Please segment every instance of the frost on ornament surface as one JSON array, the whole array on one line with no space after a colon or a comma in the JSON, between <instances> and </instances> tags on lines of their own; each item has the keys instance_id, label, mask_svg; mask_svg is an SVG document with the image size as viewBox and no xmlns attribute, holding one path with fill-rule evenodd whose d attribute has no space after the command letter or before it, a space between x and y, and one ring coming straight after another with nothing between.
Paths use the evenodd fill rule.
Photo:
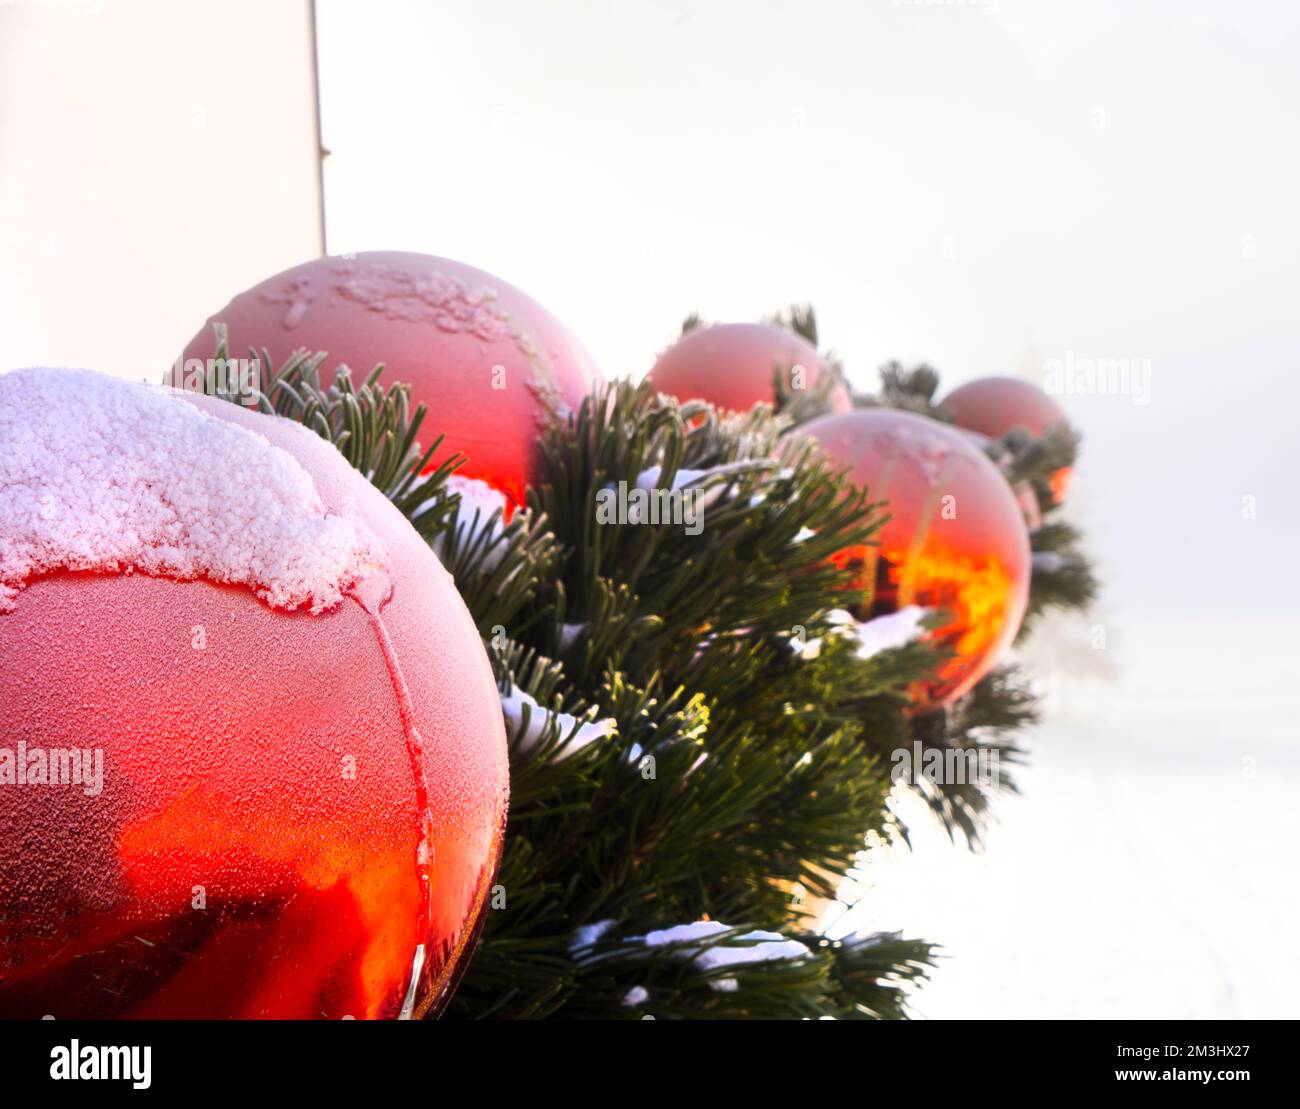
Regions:
<instances>
[{"instance_id":1,"label":"frost on ornament surface","mask_svg":"<svg viewBox=\"0 0 1300 1109\"><path fill-rule=\"evenodd\" d=\"M370 574L387 572L383 545L355 514L327 514L307 471L292 456L253 431L224 422L165 392L76 369L22 369L0 377L0 611L11 609L18 591L28 579L54 571L129 572L246 585L271 606L288 609L307 607L315 614L339 604L345 591Z\"/></svg>"},{"instance_id":2,"label":"frost on ornament surface","mask_svg":"<svg viewBox=\"0 0 1300 1109\"><path fill-rule=\"evenodd\" d=\"M513 335L508 317L497 305L498 292L487 284L471 287L465 280L446 274L416 274L392 266L377 265L339 268L335 270L335 287L342 296L391 319L430 322L447 333L466 332L486 341L508 338Z\"/></svg>"},{"instance_id":3,"label":"frost on ornament surface","mask_svg":"<svg viewBox=\"0 0 1300 1109\"><path fill-rule=\"evenodd\" d=\"M588 353L562 322L522 291L488 272L453 260L409 252L377 251L313 259L267 278L214 313L184 349L184 359L212 357L215 345L212 323L227 325L231 351L266 350L275 366L282 365L298 348L328 355L321 367L324 383L343 364L359 379L383 362L385 385L410 384L412 406L428 405L424 436L444 438L430 464L434 469L454 453L464 458L458 475L487 482L522 507L528 488L539 480L543 465L538 441L550 420L573 412L602 376Z\"/></svg>"},{"instance_id":4,"label":"frost on ornament surface","mask_svg":"<svg viewBox=\"0 0 1300 1109\"><path fill-rule=\"evenodd\" d=\"M224 403L68 371L23 371L0 376L0 561L8 604L0 619L0 923L0 1017L389 1017L432 1013L446 1000L473 944L498 856L508 788L504 732L494 679L472 620L437 559L396 509L327 443L298 425ZM67 766L103 767L101 790L68 780Z\"/></svg>"}]
</instances>

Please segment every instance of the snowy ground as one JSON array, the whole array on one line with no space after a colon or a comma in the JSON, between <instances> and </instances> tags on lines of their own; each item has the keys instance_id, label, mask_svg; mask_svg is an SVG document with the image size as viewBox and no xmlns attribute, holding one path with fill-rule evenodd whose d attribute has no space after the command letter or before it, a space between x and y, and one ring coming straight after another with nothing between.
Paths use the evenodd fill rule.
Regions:
<instances>
[{"instance_id":1,"label":"snowy ground","mask_svg":"<svg viewBox=\"0 0 1300 1109\"><path fill-rule=\"evenodd\" d=\"M923 811L908 806L916 850L881 852L868 868L870 891L851 917L859 930L898 929L941 942L949 959L913 1000L917 1016L934 1018L1294 1018L1300 1015L1300 962L1293 940L1300 903L1300 867L1296 862L1297 801L1300 790L1300 744L1294 740L1297 680L1291 627L1236 629L1254 648L1238 654L1219 637L1174 626L1144 629L1142 645L1114 680L1058 685L1048 698L1046 720L1030 740L1034 766L1022 776L1024 795L1000 804L1001 819L980 856L953 846Z\"/></svg>"}]
</instances>

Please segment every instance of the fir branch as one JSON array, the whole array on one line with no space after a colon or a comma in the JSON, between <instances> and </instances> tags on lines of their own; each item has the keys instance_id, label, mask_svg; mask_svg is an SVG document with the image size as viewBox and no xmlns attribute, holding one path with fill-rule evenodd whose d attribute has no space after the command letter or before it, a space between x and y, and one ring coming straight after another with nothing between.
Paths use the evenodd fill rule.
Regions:
<instances>
[{"instance_id":1,"label":"fir branch","mask_svg":"<svg viewBox=\"0 0 1300 1109\"><path fill-rule=\"evenodd\" d=\"M928 748L994 747L1011 758L1015 748L1005 735L1031 716L1017 690L987 678L953 713L912 717L908 688L938 665L934 650L919 643L864 658L836 635L831 613L854 602L853 573L834 567L831 554L871 542L883 509L821 461L812 445L788 433L795 420L763 409L722 419L705 405L680 405L623 382L603 388L543 437L543 478L513 518L466 509L448 484L454 461L424 476L434 451L421 452L415 438L427 411L410 412L408 389L383 390L377 368L358 389L345 371L326 389L317 379L322 357L299 353L263 380L262 407L315 428L394 501L449 565L485 639L502 694L528 697L511 726L512 804L499 879L507 906L489 913L482 941L450 1011L467 1016L902 1016L906 985L922 978L934 955L931 946L890 936L833 944L808 934L788 896L792 882L827 897L869 833L888 836L899 830L889 807L894 753L919 737ZM736 990L719 990L688 960L650 949L591 962L570 951L576 929L599 919L616 920L623 937L703 918L742 921L806 944L807 958L735 968ZM688 488L706 505L703 534L691 535L685 522L598 521L598 497L621 484L665 493ZM950 827L977 839L989 793L920 789ZM598 715L615 723L599 741L571 750L576 722ZM623 1004L637 985L649 991L648 1009ZM794 645L823 639L822 651L804 658Z\"/></svg>"},{"instance_id":2,"label":"fir branch","mask_svg":"<svg viewBox=\"0 0 1300 1109\"><path fill-rule=\"evenodd\" d=\"M819 347L818 329L815 310L811 304L795 304L766 318L765 323L783 328L801 337L815 347Z\"/></svg>"},{"instance_id":3,"label":"fir branch","mask_svg":"<svg viewBox=\"0 0 1300 1109\"><path fill-rule=\"evenodd\" d=\"M1030 534L1033 564L1029 602L1017 641L1029 635L1043 614L1052 609L1078 610L1087 608L1099 596L1100 584L1082 548L1082 535L1074 526L1058 521L1044 523Z\"/></svg>"},{"instance_id":4,"label":"fir branch","mask_svg":"<svg viewBox=\"0 0 1300 1109\"><path fill-rule=\"evenodd\" d=\"M1026 761L1025 753L1013 737L1015 733L1037 722L1038 716L1034 698L1024 678L1015 667L1006 666L993 670L954 704L914 718L914 737L943 760L966 768L962 775L946 775L941 783L914 776L910 784L922 795L954 841L959 833L972 848L980 846L994 798L1000 793L1019 793L1013 769ZM986 767L992 780L985 780L979 768Z\"/></svg>"},{"instance_id":5,"label":"fir branch","mask_svg":"<svg viewBox=\"0 0 1300 1109\"><path fill-rule=\"evenodd\" d=\"M902 409L945 422L951 422L951 416L946 410L936 405L934 399L939 383L939 374L927 364L921 363L909 369L896 361L891 361L880 368L881 386L879 397L869 402L887 407Z\"/></svg>"},{"instance_id":6,"label":"fir branch","mask_svg":"<svg viewBox=\"0 0 1300 1109\"><path fill-rule=\"evenodd\" d=\"M421 452L417 437L427 411L423 404L410 412L410 386L399 385L387 390L378 383L384 366L376 365L360 388L356 388L346 367L340 367L331 386L322 386L318 372L328 355L296 350L282 366L276 368L268 350L248 352L259 368L259 387L254 399L260 411L296 420L333 444L353 467L361 472L397 506L427 540L443 530L455 514L455 500L446 493L446 481L463 460L453 453L434 469L430 463L443 440L439 436L428 450ZM229 360L226 325L216 322L214 362L219 365ZM217 392L216 396L234 403L246 403L238 394Z\"/></svg>"}]
</instances>

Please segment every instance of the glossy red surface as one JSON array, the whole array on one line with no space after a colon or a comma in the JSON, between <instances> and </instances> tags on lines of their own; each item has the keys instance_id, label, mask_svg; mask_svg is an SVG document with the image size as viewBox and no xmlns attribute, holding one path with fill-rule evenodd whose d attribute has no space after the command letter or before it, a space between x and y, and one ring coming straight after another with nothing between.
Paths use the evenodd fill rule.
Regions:
<instances>
[{"instance_id":1,"label":"glossy red surface","mask_svg":"<svg viewBox=\"0 0 1300 1109\"><path fill-rule=\"evenodd\" d=\"M103 792L33 783L0 787L0 1017L395 1018L409 998L414 1015L438 1010L470 951L498 858L508 795L507 759L499 700L480 638L449 576L399 513L327 444L293 424L201 398L193 403L262 434L299 459L330 511L349 501L389 551L392 580L364 581L340 606L319 615L270 609L247 588L128 574L54 574L32 581L0 621L0 699L5 747L99 749L103 758ZM426 958L412 990L413 962L420 945Z\"/></svg>"},{"instance_id":2,"label":"glossy red surface","mask_svg":"<svg viewBox=\"0 0 1300 1109\"><path fill-rule=\"evenodd\" d=\"M209 358L214 351L213 321L224 322L229 329L231 356L244 357L249 348L267 349L278 366L297 348L329 352L321 372L325 381L340 364L346 364L359 380L381 361L387 365L383 383L410 382L413 404L425 403L429 409L420 437L427 448L439 434L447 436L434 464L455 451L468 457L459 474L485 481L522 505L525 489L537 478L538 440L547 413L575 409L602 376L575 336L540 304L506 282L463 263L424 254L401 252L369 252L312 260L271 277L239 295L213 316L185 347L184 358Z\"/></svg>"},{"instance_id":3,"label":"glossy red surface","mask_svg":"<svg viewBox=\"0 0 1300 1109\"><path fill-rule=\"evenodd\" d=\"M820 356L809 342L783 328L764 324L735 323L700 327L690 331L660 356L647 377L659 391L683 401L700 398L725 411L746 411L758 403L775 404L774 376L779 370L789 391L791 368L798 364L806 369L805 388L814 389L825 371ZM846 389L838 385L830 394L833 412L849 412L852 402Z\"/></svg>"},{"instance_id":4,"label":"glossy red surface","mask_svg":"<svg viewBox=\"0 0 1300 1109\"><path fill-rule=\"evenodd\" d=\"M864 599L856 614L866 619L911 605L944 610L950 619L930 634L934 640L955 652L934 681L916 691L920 702L947 701L964 693L984 675L1013 640L1026 607L1031 564L1028 537L1017 499L999 470L964 433L919 415L888 409L867 409L813 420L800 430L818 441L833 462L848 467L851 481L868 489L873 500L887 500L891 517L877 533L878 544L842 551L836 561L856 568Z\"/></svg>"}]
</instances>

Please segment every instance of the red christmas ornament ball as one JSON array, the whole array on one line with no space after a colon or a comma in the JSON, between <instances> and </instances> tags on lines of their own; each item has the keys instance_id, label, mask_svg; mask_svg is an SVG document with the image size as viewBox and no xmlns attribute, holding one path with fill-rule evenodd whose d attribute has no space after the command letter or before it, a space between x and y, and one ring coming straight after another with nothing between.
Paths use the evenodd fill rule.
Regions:
<instances>
[{"instance_id":1,"label":"red christmas ornament ball","mask_svg":"<svg viewBox=\"0 0 1300 1109\"><path fill-rule=\"evenodd\" d=\"M681 400L702 399L725 411L744 412L759 403L776 404L774 380L779 372L786 391L816 388L827 371L816 349L807 340L781 327L763 324L734 323L698 327L688 332L661 355L647 376L658 391ZM853 407L847 389L838 382L829 395L832 412L847 412Z\"/></svg>"},{"instance_id":2,"label":"red christmas ornament ball","mask_svg":"<svg viewBox=\"0 0 1300 1109\"><path fill-rule=\"evenodd\" d=\"M957 426L997 439L1018 428L1036 439L1053 428L1068 426L1064 412L1052 397L1032 383L1006 376L993 376L972 381L955 388L940 404L948 410ZM1050 481L1056 504L1063 500L1069 483L1070 467L1063 467L1052 475Z\"/></svg>"},{"instance_id":3,"label":"red christmas ornament ball","mask_svg":"<svg viewBox=\"0 0 1300 1109\"><path fill-rule=\"evenodd\" d=\"M462 263L430 255L404 252L370 252L314 259L273 276L242 293L214 315L184 348L184 359L208 359L214 354L214 321L228 326L230 355L241 358L249 348L267 349L277 366L298 348L328 352L322 378L344 363L359 377L383 361L385 383L410 383L413 403L429 406L421 439L446 436L433 465L455 451L467 457L458 475L483 481L522 505L526 488L538 479L539 439L546 416L573 410L602 378L595 364L572 333L547 310L523 292L488 273Z\"/></svg>"},{"instance_id":4,"label":"red christmas ornament ball","mask_svg":"<svg viewBox=\"0 0 1300 1109\"><path fill-rule=\"evenodd\" d=\"M80 371L38 370L0 375L0 783L0 1016L39 1018L376 1018L433 1014L446 1002L475 942L498 859L508 792L507 756L498 692L477 631L448 574L400 513L326 442L297 424L203 397L189 398Z\"/></svg>"},{"instance_id":5,"label":"red christmas ornament ball","mask_svg":"<svg viewBox=\"0 0 1300 1109\"><path fill-rule=\"evenodd\" d=\"M877 408L821 417L800 429L816 440L834 463L847 467L851 482L868 490L873 500L888 500L889 520L875 533L876 544L842 551L835 561L858 570L857 584L871 599L857 614L864 619L892 613L911 605L943 610L949 619L929 636L955 653L934 679L917 691L921 704L950 701L969 690L993 665L1015 637L1027 604L1031 557L1027 533L1017 501L1001 472L964 434L941 423L906 411Z\"/></svg>"}]
</instances>

